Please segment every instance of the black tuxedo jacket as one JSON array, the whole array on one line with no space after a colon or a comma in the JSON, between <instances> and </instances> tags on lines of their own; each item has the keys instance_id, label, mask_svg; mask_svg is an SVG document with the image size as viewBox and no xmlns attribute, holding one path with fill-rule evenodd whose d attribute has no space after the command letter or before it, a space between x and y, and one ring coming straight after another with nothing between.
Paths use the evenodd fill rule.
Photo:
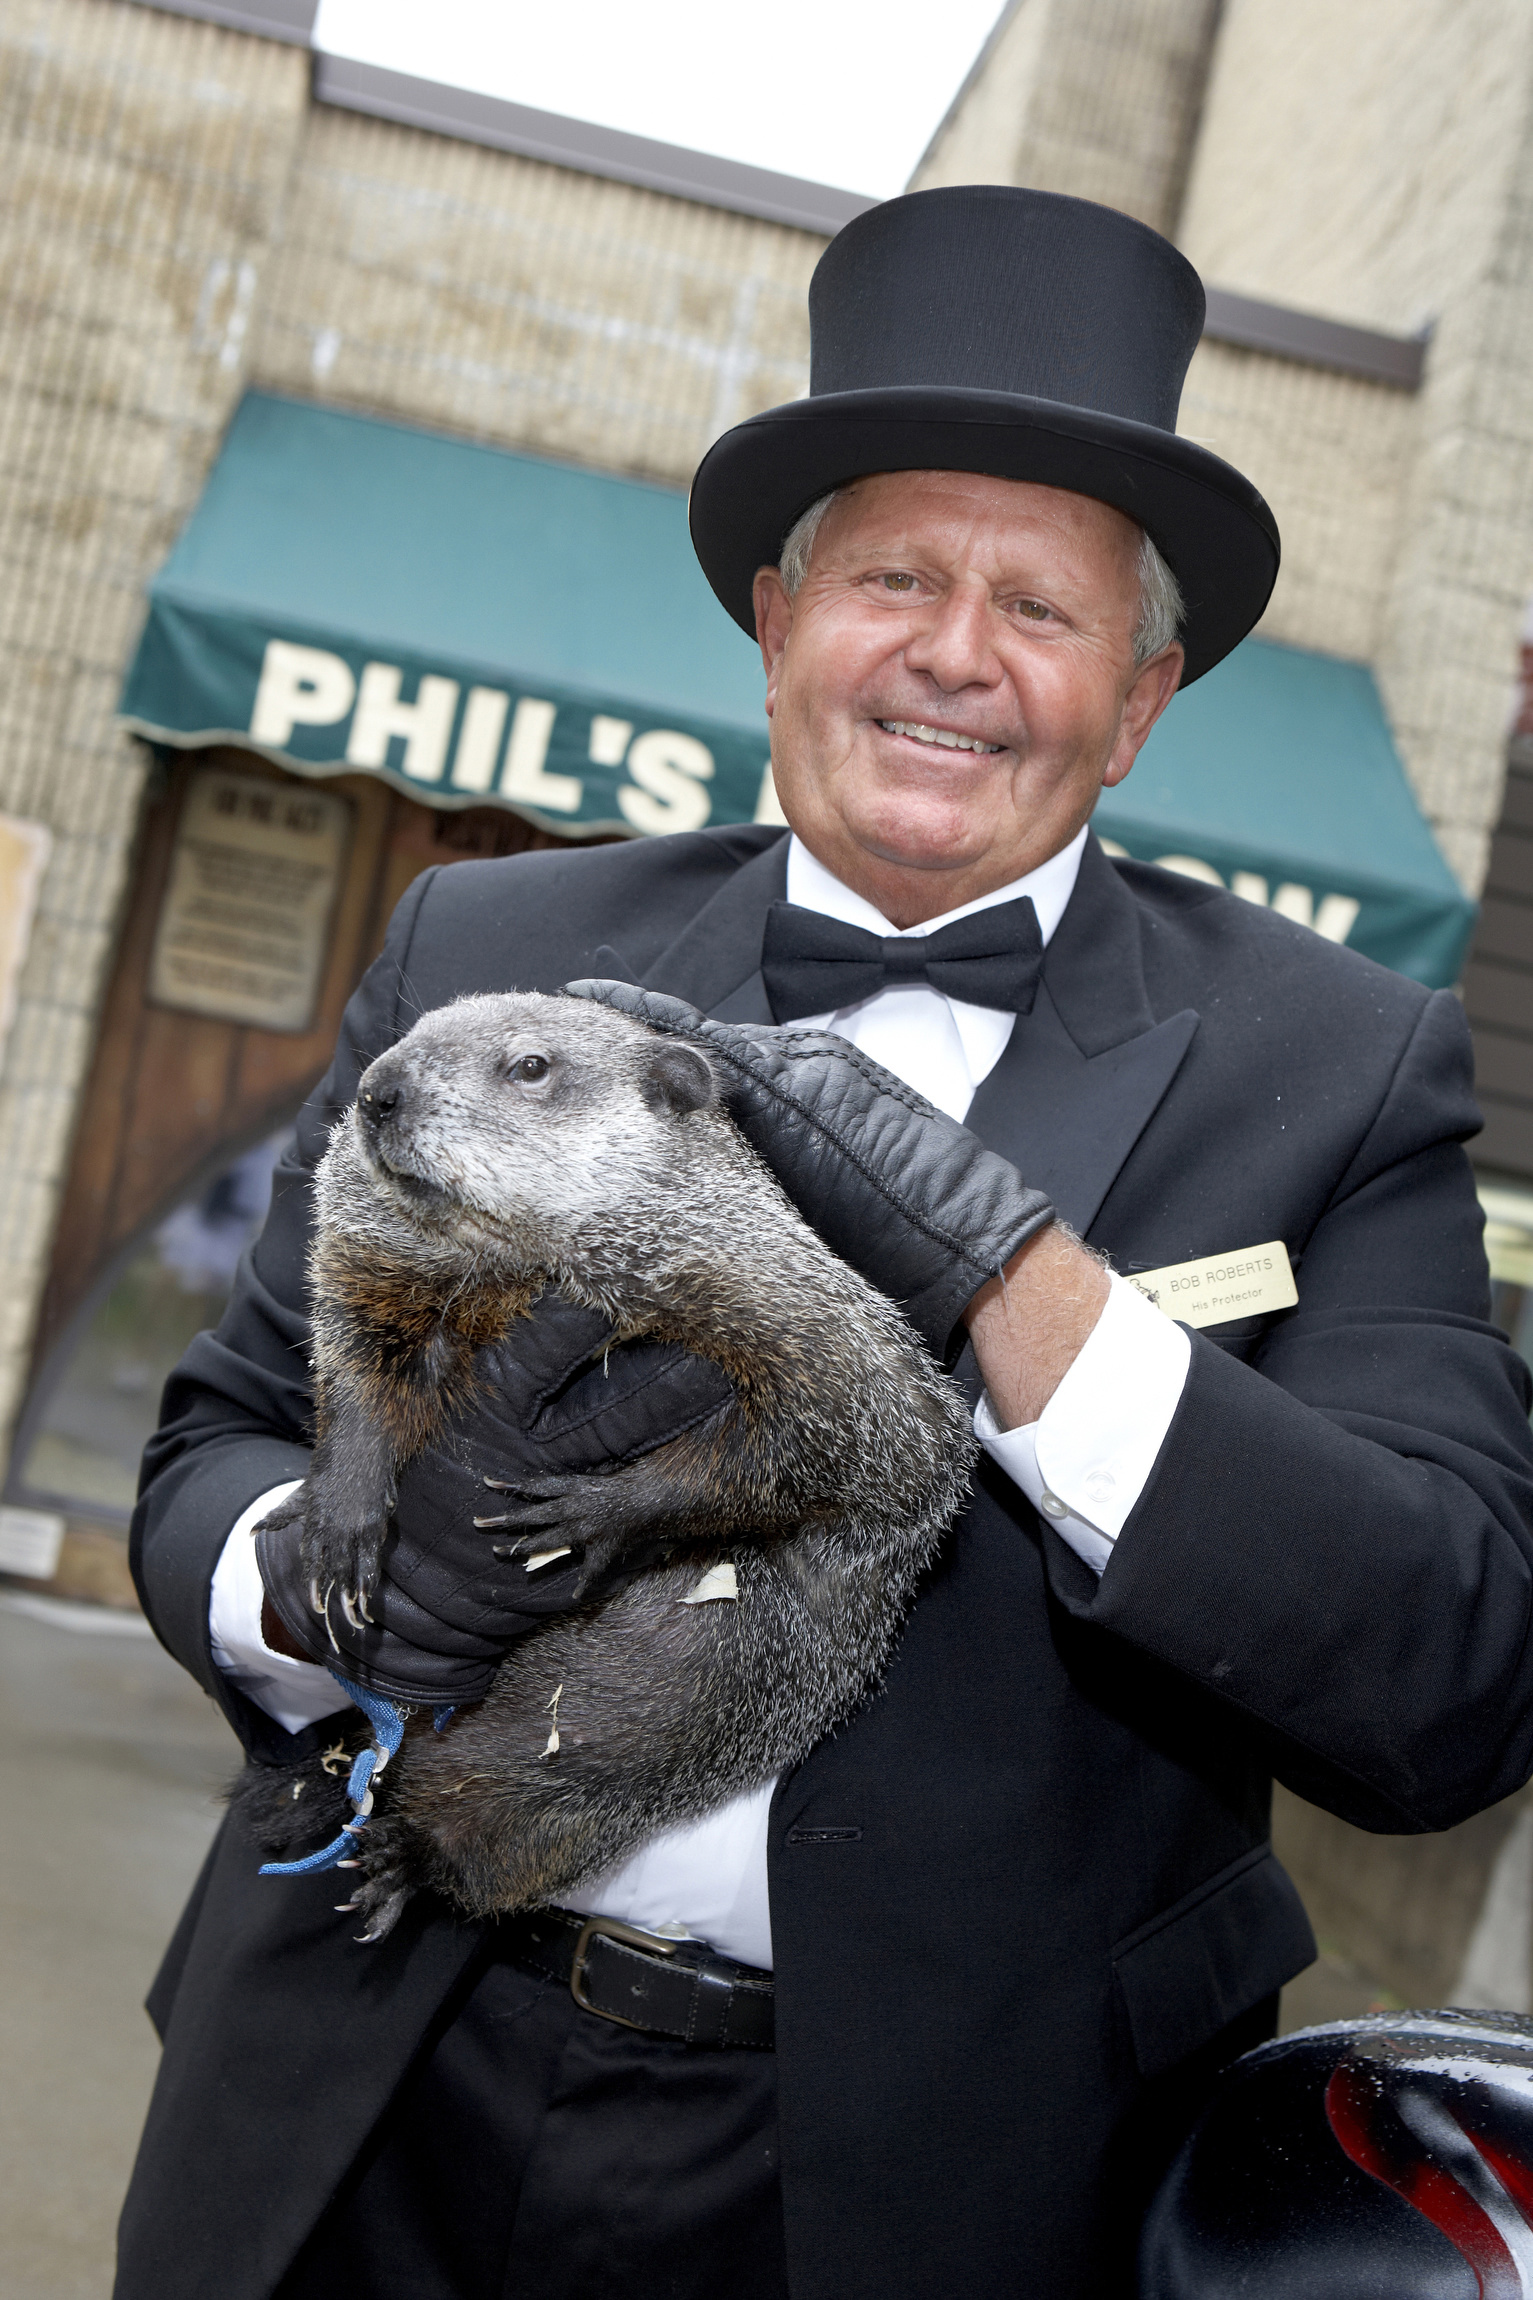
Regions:
<instances>
[{"instance_id":1,"label":"black tuxedo jacket","mask_svg":"<svg viewBox=\"0 0 1533 2300\"><path fill-rule=\"evenodd\" d=\"M1174 2133L1177 2074L1262 2022L1273 1994L1314 1952L1306 1917L1267 1843L1271 1775L1365 1828L1435 1830L1514 1790L1533 1769L1530 1443L1525 1369L1490 1326L1480 1219L1461 1140L1477 1126L1460 1008L1259 908L1154 868L1110 864L1092 840L1028 1016L977 1096L968 1123L1126 1271L1285 1239L1297 1272L1298 1308L1194 1336L1187 1389L1154 1473L1100 1584L991 1464L915 1605L882 1692L778 1787L768 1861L777 1970L784 2213L795 2300L983 2300L1125 2292L1136 2179ZM171 1382L135 1531L141 1592L162 1640L222 1703L258 1759L292 1743L222 1683L209 1658L208 1580L231 1523L257 1494L303 1469L309 1415L302 1301L309 1172L365 1064L429 1008L470 990L558 987L614 946L631 973L725 1018L769 1020L758 968L764 914L786 885L783 834L748 828L451 867L416 881L347 1016L333 1071L306 1108L267 1223L217 1334L201 1336ZM258 1880L254 1847L224 1829L151 1999L166 2051L123 2227L121 2300L258 2300L270 2293L407 2067L470 1984L482 1929L421 1898L383 1946L356 1946L330 1879Z\"/></svg>"}]
</instances>

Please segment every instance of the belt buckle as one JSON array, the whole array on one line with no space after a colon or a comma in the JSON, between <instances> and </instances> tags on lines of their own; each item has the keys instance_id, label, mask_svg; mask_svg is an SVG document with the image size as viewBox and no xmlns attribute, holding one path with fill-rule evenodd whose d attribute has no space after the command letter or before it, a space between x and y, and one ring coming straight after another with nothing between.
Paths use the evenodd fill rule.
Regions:
<instances>
[{"instance_id":1,"label":"belt buckle","mask_svg":"<svg viewBox=\"0 0 1533 2300\"><path fill-rule=\"evenodd\" d=\"M585 1992L585 1968L592 1940L604 1938L654 1954L673 1957L681 1943L648 1933L607 1916L591 1915L583 1924L574 1947L569 1983L571 1995L579 2008L598 2017L648 2033L655 2033L648 2025L593 2004Z\"/></svg>"}]
</instances>

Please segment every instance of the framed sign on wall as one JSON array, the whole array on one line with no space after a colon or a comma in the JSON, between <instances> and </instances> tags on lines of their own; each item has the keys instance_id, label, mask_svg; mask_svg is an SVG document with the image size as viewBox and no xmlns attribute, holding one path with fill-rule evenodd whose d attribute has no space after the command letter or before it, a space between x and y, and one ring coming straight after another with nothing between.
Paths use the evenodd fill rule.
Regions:
<instances>
[{"instance_id":1,"label":"framed sign on wall","mask_svg":"<svg viewBox=\"0 0 1533 2300\"><path fill-rule=\"evenodd\" d=\"M338 794L211 767L193 777L181 818L152 952L148 992L152 1004L280 1032L302 1033L312 1026L349 839L350 803Z\"/></svg>"}]
</instances>

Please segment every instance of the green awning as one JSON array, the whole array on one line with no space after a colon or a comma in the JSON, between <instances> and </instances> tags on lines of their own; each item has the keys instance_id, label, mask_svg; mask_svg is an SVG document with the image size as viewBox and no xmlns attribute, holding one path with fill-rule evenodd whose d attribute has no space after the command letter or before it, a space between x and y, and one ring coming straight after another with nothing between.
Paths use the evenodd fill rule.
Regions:
<instances>
[{"instance_id":1,"label":"green awning","mask_svg":"<svg viewBox=\"0 0 1533 2300\"><path fill-rule=\"evenodd\" d=\"M181 747L233 740L308 775L370 771L431 806L505 805L549 830L656 832L754 818L769 755L759 654L716 603L691 550L681 493L259 393L243 399L200 502L151 589L149 619L122 698L121 714L135 730Z\"/></svg>"},{"instance_id":2,"label":"green awning","mask_svg":"<svg viewBox=\"0 0 1533 2300\"><path fill-rule=\"evenodd\" d=\"M654 832L777 817L769 786L760 658L714 600L691 553L681 493L268 395L244 398L201 500L150 592L148 621L121 700L124 722L150 739L185 747L237 742L308 776L370 771L431 806L500 805L563 835ZM1124 851L1219 879L1427 982L1452 982L1473 918L1414 804L1366 668L1252 641L1173 704L1126 785L1103 798L1097 827Z\"/></svg>"},{"instance_id":3,"label":"green awning","mask_svg":"<svg viewBox=\"0 0 1533 2300\"><path fill-rule=\"evenodd\" d=\"M1100 835L1137 859L1162 862L1223 883L1435 988L1456 982L1476 913L1441 856L1405 778L1370 670L1361 665L1249 639L1218 667L1174 699L1123 785L1103 795L1094 820Z\"/></svg>"}]
</instances>

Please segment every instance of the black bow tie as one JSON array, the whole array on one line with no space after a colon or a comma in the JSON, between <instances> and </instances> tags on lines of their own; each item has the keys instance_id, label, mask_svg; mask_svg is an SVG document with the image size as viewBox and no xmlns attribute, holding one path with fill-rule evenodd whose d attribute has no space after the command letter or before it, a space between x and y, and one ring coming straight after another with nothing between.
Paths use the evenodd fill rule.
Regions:
<instances>
[{"instance_id":1,"label":"black bow tie","mask_svg":"<svg viewBox=\"0 0 1533 2300\"><path fill-rule=\"evenodd\" d=\"M852 1006L886 989L922 982L957 1000L1026 1015L1032 1010L1043 957L1042 939L1032 900L1024 896L967 916L928 935L884 937L784 901L775 902L767 912L761 970L774 1019L779 1024Z\"/></svg>"}]
</instances>

